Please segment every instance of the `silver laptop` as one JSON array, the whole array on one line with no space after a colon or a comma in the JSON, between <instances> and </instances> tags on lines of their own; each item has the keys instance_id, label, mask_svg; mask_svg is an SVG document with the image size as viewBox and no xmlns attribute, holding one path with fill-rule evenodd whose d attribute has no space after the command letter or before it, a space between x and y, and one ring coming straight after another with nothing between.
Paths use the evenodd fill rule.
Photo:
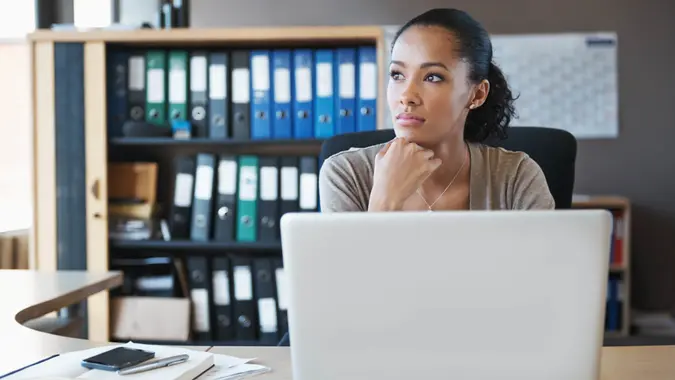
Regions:
<instances>
[{"instance_id":1,"label":"silver laptop","mask_svg":"<svg viewBox=\"0 0 675 380\"><path fill-rule=\"evenodd\" d=\"M282 246L290 296L289 323L293 380L366 379L370 380L433 379L596 380L599 376L599 359L602 345L612 221L609 212L598 210L567 210L563 211L501 211L369 213L300 213L284 215L281 224Z\"/></svg>"}]
</instances>

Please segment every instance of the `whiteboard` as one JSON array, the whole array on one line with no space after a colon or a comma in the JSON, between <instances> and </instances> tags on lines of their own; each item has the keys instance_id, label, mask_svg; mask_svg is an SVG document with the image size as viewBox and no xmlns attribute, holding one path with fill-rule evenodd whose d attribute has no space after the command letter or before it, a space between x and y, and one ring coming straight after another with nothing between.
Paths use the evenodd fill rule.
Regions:
<instances>
[{"instance_id":1,"label":"whiteboard","mask_svg":"<svg viewBox=\"0 0 675 380\"><path fill-rule=\"evenodd\" d=\"M618 96L618 75L617 60L618 38L615 32L593 32L589 33L571 33L491 35L493 46L493 60L504 72L511 89L518 98L515 102L517 117L511 120L511 126L543 126L567 130L579 139L602 138L617 138L619 131ZM384 44L386 63L382 69L387 71L391 44L398 25L383 26L385 38ZM392 126L387 106L385 121L388 127ZM382 93L386 94L386 80Z\"/></svg>"},{"instance_id":2,"label":"whiteboard","mask_svg":"<svg viewBox=\"0 0 675 380\"><path fill-rule=\"evenodd\" d=\"M617 36L613 33L517 35L492 35L493 51L493 61L502 69L513 92L520 97L514 102L518 117L512 121L511 126L544 126L567 130L580 139L589 138L616 138L619 132L618 109Z\"/></svg>"}]
</instances>

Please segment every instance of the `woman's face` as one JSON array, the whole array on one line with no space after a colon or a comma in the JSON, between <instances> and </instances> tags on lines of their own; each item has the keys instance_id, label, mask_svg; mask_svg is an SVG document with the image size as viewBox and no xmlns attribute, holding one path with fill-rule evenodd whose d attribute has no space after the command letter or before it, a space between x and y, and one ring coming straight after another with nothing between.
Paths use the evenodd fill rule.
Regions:
<instances>
[{"instance_id":1,"label":"woman's face","mask_svg":"<svg viewBox=\"0 0 675 380\"><path fill-rule=\"evenodd\" d=\"M472 97L472 87L468 80L469 67L467 63L456 56L455 36L441 27L413 26L401 34L394 45L392 52L387 96L395 132L398 137L404 137L423 146L430 147L448 139L463 138L464 125Z\"/></svg>"}]
</instances>

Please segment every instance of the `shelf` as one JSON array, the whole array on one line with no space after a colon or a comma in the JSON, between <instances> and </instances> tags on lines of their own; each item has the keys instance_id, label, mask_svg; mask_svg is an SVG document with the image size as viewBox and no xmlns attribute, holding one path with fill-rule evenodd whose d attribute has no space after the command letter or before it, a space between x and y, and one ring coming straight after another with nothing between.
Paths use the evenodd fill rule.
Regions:
<instances>
[{"instance_id":1,"label":"shelf","mask_svg":"<svg viewBox=\"0 0 675 380\"><path fill-rule=\"evenodd\" d=\"M183 240L168 241L158 240L122 240L110 239L110 248L117 250L140 250L147 251L149 255L157 253L148 251L160 251L163 253L173 253L181 255L200 254L243 253L263 254L264 253L281 253L281 243L271 243L253 242L249 243L233 242L202 242Z\"/></svg>"},{"instance_id":2,"label":"shelf","mask_svg":"<svg viewBox=\"0 0 675 380\"><path fill-rule=\"evenodd\" d=\"M273 346L277 346L279 343L266 343L258 341L250 340L213 341L207 340L203 341L197 340L175 341L158 340L136 339L112 339L113 342L125 343L131 340L135 343L151 345L183 346L211 347L214 346L253 346L258 347Z\"/></svg>"},{"instance_id":3,"label":"shelf","mask_svg":"<svg viewBox=\"0 0 675 380\"><path fill-rule=\"evenodd\" d=\"M118 153L124 153L133 152L153 156L157 155L164 156L182 152L186 154L207 153L256 154L283 155L309 155L316 156L320 153L323 139L285 139L251 140L215 139L207 138L177 139L166 137L142 137L136 138L122 137L109 139L109 150Z\"/></svg>"}]
</instances>

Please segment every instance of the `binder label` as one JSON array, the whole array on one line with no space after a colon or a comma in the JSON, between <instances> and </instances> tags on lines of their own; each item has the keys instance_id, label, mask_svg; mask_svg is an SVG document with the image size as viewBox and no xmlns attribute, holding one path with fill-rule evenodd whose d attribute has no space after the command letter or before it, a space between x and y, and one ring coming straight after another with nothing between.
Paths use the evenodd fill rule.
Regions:
<instances>
[{"instance_id":1,"label":"binder label","mask_svg":"<svg viewBox=\"0 0 675 380\"><path fill-rule=\"evenodd\" d=\"M317 63L317 97L328 97L332 96L333 91L332 86L333 82L332 67L332 63Z\"/></svg>"},{"instance_id":2,"label":"binder label","mask_svg":"<svg viewBox=\"0 0 675 380\"><path fill-rule=\"evenodd\" d=\"M307 67L297 68L295 73L296 95L296 100L299 102L307 102L312 100L312 81L311 72L310 68Z\"/></svg>"},{"instance_id":3,"label":"binder label","mask_svg":"<svg viewBox=\"0 0 675 380\"><path fill-rule=\"evenodd\" d=\"M205 56L192 56L190 64L190 90L193 92L205 92L207 84L207 60Z\"/></svg>"},{"instance_id":4,"label":"binder label","mask_svg":"<svg viewBox=\"0 0 675 380\"><path fill-rule=\"evenodd\" d=\"M234 195L236 191L236 185L237 163L233 160L221 160L219 164L218 171L219 182L218 185L218 190L219 194L228 195Z\"/></svg>"},{"instance_id":5,"label":"binder label","mask_svg":"<svg viewBox=\"0 0 675 380\"><path fill-rule=\"evenodd\" d=\"M278 302L280 310L288 310L287 284L287 279L284 268L277 268L275 272Z\"/></svg>"},{"instance_id":6,"label":"binder label","mask_svg":"<svg viewBox=\"0 0 675 380\"><path fill-rule=\"evenodd\" d=\"M276 103L289 103L291 99L291 94L290 71L286 68L279 68L275 70L274 79L274 98Z\"/></svg>"},{"instance_id":7,"label":"binder label","mask_svg":"<svg viewBox=\"0 0 675 380\"><path fill-rule=\"evenodd\" d=\"M298 200L298 169L295 167L282 167L281 172L281 196L282 200Z\"/></svg>"},{"instance_id":8,"label":"binder label","mask_svg":"<svg viewBox=\"0 0 675 380\"><path fill-rule=\"evenodd\" d=\"M143 56L134 56L129 58L128 88L131 90L144 90L145 86L145 61Z\"/></svg>"},{"instance_id":9,"label":"binder label","mask_svg":"<svg viewBox=\"0 0 675 380\"><path fill-rule=\"evenodd\" d=\"M227 271L221 270L223 271L214 271L213 276L214 303L216 305L222 306L226 306L230 304L230 296L229 277Z\"/></svg>"},{"instance_id":10,"label":"binder label","mask_svg":"<svg viewBox=\"0 0 675 380\"><path fill-rule=\"evenodd\" d=\"M277 331L277 309L275 299L273 298L258 299L259 321L260 333L273 333Z\"/></svg>"},{"instance_id":11,"label":"binder label","mask_svg":"<svg viewBox=\"0 0 675 380\"><path fill-rule=\"evenodd\" d=\"M176 177L176 187L174 193L174 205L181 207L189 207L191 204L192 197L193 179L193 175L184 173L178 173Z\"/></svg>"},{"instance_id":12,"label":"binder label","mask_svg":"<svg viewBox=\"0 0 675 380\"><path fill-rule=\"evenodd\" d=\"M233 70L232 75L232 103L247 103L250 101L249 78L249 70L246 68L238 68Z\"/></svg>"},{"instance_id":13,"label":"binder label","mask_svg":"<svg viewBox=\"0 0 675 380\"><path fill-rule=\"evenodd\" d=\"M197 168L196 173L195 198L202 200L207 200L211 199L212 190L213 182L213 168L209 166L201 165Z\"/></svg>"},{"instance_id":14,"label":"binder label","mask_svg":"<svg viewBox=\"0 0 675 380\"><path fill-rule=\"evenodd\" d=\"M312 173L304 173L300 175L300 190L301 188L300 207L302 209L317 209L317 178L316 174Z\"/></svg>"},{"instance_id":15,"label":"binder label","mask_svg":"<svg viewBox=\"0 0 675 380\"><path fill-rule=\"evenodd\" d=\"M202 288L203 289L191 289L191 297L193 308L194 315L193 324L193 329L198 332L210 332L208 305L208 294L207 290Z\"/></svg>"},{"instance_id":16,"label":"binder label","mask_svg":"<svg viewBox=\"0 0 675 380\"><path fill-rule=\"evenodd\" d=\"M355 66L349 62L344 64L340 64L339 69L339 92L341 98L355 98Z\"/></svg>"},{"instance_id":17,"label":"binder label","mask_svg":"<svg viewBox=\"0 0 675 380\"><path fill-rule=\"evenodd\" d=\"M227 82L226 71L227 69L225 65L219 64L214 64L210 66L209 73L209 80L210 84L209 89L211 99L226 99L226 94Z\"/></svg>"},{"instance_id":18,"label":"binder label","mask_svg":"<svg viewBox=\"0 0 675 380\"><path fill-rule=\"evenodd\" d=\"M261 173L260 185L261 183L260 196L261 200L277 200L278 196L278 172L276 167L261 167Z\"/></svg>"},{"instance_id":19,"label":"binder label","mask_svg":"<svg viewBox=\"0 0 675 380\"><path fill-rule=\"evenodd\" d=\"M360 99L366 99L373 100L376 98L377 82L377 72L375 63L368 62L360 63Z\"/></svg>"},{"instance_id":20,"label":"binder label","mask_svg":"<svg viewBox=\"0 0 675 380\"><path fill-rule=\"evenodd\" d=\"M240 200L245 201L255 201L257 196L257 177L256 168L251 166L242 166L240 172L239 196Z\"/></svg>"},{"instance_id":21,"label":"binder label","mask_svg":"<svg viewBox=\"0 0 675 380\"><path fill-rule=\"evenodd\" d=\"M172 103L185 103L187 98L186 79L186 74L184 69L177 69L169 71L169 101Z\"/></svg>"},{"instance_id":22,"label":"binder label","mask_svg":"<svg viewBox=\"0 0 675 380\"><path fill-rule=\"evenodd\" d=\"M253 74L252 78L253 82L253 91L267 91L270 87L270 83L269 60L266 55L255 55L252 59L252 66Z\"/></svg>"},{"instance_id":23,"label":"binder label","mask_svg":"<svg viewBox=\"0 0 675 380\"><path fill-rule=\"evenodd\" d=\"M148 78L147 101L150 103L160 103L164 102L165 91L164 84L164 69L148 69Z\"/></svg>"},{"instance_id":24,"label":"binder label","mask_svg":"<svg viewBox=\"0 0 675 380\"><path fill-rule=\"evenodd\" d=\"M252 277L250 268L247 266L236 266L234 269L234 285L235 289L234 294L235 299L240 301L251 300L253 299L252 282Z\"/></svg>"}]
</instances>

